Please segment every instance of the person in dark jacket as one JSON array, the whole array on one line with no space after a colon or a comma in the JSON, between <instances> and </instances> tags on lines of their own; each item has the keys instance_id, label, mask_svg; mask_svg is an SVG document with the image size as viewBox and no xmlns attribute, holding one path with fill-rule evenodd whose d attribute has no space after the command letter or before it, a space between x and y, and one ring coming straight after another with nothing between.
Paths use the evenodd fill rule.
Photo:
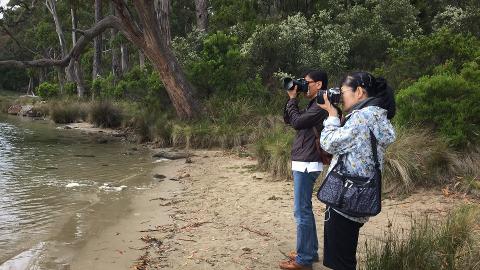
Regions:
<instances>
[{"instance_id":1,"label":"person in dark jacket","mask_svg":"<svg viewBox=\"0 0 480 270\"><path fill-rule=\"evenodd\" d=\"M289 254L290 260L284 261L280 263L280 268L285 269L310 269L314 261L318 261L318 243L315 220L312 208L312 197L313 187L316 180L323 168L321 149L319 149L319 134L323 127L323 121L328 117L328 113L323 109L316 105L315 98L320 89L327 89L328 80L327 75L324 71L310 71L304 77L308 84L308 91L305 95L310 101L306 109L300 110L298 106L297 91L296 86L293 90L287 91L289 99L284 109L284 118L285 122L293 127L297 132L294 141L291 153L293 177L294 179L294 216L296 221L297 233L296 251Z\"/></svg>"}]
</instances>

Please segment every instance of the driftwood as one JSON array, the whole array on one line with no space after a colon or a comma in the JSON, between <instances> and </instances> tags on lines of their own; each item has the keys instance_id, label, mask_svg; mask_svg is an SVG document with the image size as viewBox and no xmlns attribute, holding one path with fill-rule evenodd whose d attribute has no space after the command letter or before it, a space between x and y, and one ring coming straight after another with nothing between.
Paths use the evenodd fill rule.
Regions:
<instances>
[{"instance_id":1,"label":"driftwood","mask_svg":"<svg viewBox=\"0 0 480 270\"><path fill-rule=\"evenodd\" d=\"M160 158L164 158L172 160L187 158L192 156L192 154L185 152L173 152L161 151L159 152L154 154L153 157Z\"/></svg>"}]
</instances>

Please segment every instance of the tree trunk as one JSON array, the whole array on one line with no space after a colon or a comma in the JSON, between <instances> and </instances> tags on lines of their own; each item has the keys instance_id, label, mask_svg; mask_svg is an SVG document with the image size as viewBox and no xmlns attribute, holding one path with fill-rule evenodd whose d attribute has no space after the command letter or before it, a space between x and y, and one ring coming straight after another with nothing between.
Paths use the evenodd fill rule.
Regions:
<instances>
[{"instance_id":1,"label":"tree trunk","mask_svg":"<svg viewBox=\"0 0 480 270\"><path fill-rule=\"evenodd\" d=\"M7 66L20 68L54 66L65 66L72 60L78 60L82 52L93 38L101 33L108 28L116 28L122 31L126 38L142 50L159 73L168 94L179 118L193 118L198 116L201 112L201 108L197 100L194 96L194 88L187 80L184 72L165 38L168 34L167 29L164 23L160 28L156 11L153 7L154 0L133 0L131 1L135 7L137 17L131 13L124 0L111 0L114 4L118 14L115 16L108 16L90 29L83 31L82 36L66 57L60 60L52 59L40 59L28 61L14 60L4 60L0 61L0 66ZM162 14L166 16L169 14Z\"/></svg>"},{"instance_id":2,"label":"tree trunk","mask_svg":"<svg viewBox=\"0 0 480 270\"><path fill-rule=\"evenodd\" d=\"M203 32L207 32L208 20L207 0L195 0L196 15L197 29Z\"/></svg>"},{"instance_id":3,"label":"tree trunk","mask_svg":"<svg viewBox=\"0 0 480 270\"><path fill-rule=\"evenodd\" d=\"M33 91L34 85L33 77L31 74L29 77L29 82L27 91L26 95L34 95Z\"/></svg>"},{"instance_id":4,"label":"tree trunk","mask_svg":"<svg viewBox=\"0 0 480 270\"><path fill-rule=\"evenodd\" d=\"M165 38L169 32L169 27L167 28L163 25L158 26L158 12L152 11L149 0L135 0L134 4L142 26L144 31L140 31L139 27L130 26L126 25L126 36L134 43L138 42L140 47L159 73L178 116L181 118L194 118L198 116L200 112L200 107L197 101L194 97L194 88L188 81L184 73L169 44ZM140 34L143 38L138 41ZM121 1L115 0L117 5ZM165 12L169 9L161 9ZM168 17L166 13L160 13ZM161 1L164 3L170 1Z\"/></svg>"},{"instance_id":5,"label":"tree trunk","mask_svg":"<svg viewBox=\"0 0 480 270\"><path fill-rule=\"evenodd\" d=\"M55 30L56 30L60 45L61 53L62 58L66 57L67 53L67 46L61 24L56 11L56 1L54 0L46 0L45 4L50 13L51 13L54 20L55 26ZM74 81L74 75L68 68L64 70L67 78L67 81ZM63 77L61 80L60 78L61 75L62 77L64 72L58 70L59 82L62 81L63 84Z\"/></svg>"},{"instance_id":6,"label":"tree trunk","mask_svg":"<svg viewBox=\"0 0 480 270\"><path fill-rule=\"evenodd\" d=\"M115 85L120 75L120 72L121 68L118 53L118 49L116 45L115 46L115 41L118 31L116 28L112 28L110 32L111 36L110 44L111 48L110 47L111 53L111 67L113 76L114 84ZM115 15L115 9L112 2L110 2L110 12L114 17Z\"/></svg>"},{"instance_id":7,"label":"tree trunk","mask_svg":"<svg viewBox=\"0 0 480 270\"><path fill-rule=\"evenodd\" d=\"M101 73L101 68L102 46L102 35L98 35L94 40L94 50L93 65L92 76L92 80L95 80ZM102 1L100 0L95 0L95 24L97 24L102 18Z\"/></svg>"},{"instance_id":8,"label":"tree trunk","mask_svg":"<svg viewBox=\"0 0 480 270\"><path fill-rule=\"evenodd\" d=\"M129 69L129 55L128 48L126 44L122 43L120 48L121 54L121 68L122 74L125 74Z\"/></svg>"},{"instance_id":9,"label":"tree trunk","mask_svg":"<svg viewBox=\"0 0 480 270\"><path fill-rule=\"evenodd\" d=\"M74 65L75 69L75 73L77 84L77 91L78 97L83 97L85 93L85 88L83 74L81 64L79 60L75 60Z\"/></svg>"},{"instance_id":10,"label":"tree trunk","mask_svg":"<svg viewBox=\"0 0 480 270\"><path fill-rule=\"evenodd\" d=\"M154 5L155 3L155 8L156 16L158 23L158 25L162 34L162 39L169 47L171 42L171 37L170 24L169 17L171 5L170 2L172 0L155 0Z\"/></svg>"},{"instance_id":11,"label":"tree trunk","mask_svg":"<svg viewBox=\"0 0 480 270\"><path fill-rule=\"evenodd\" d=\"M44 83L42 82L46 81L46 69L47 68L43 67L39 69L39 84Z\"/></svg>"},{"instance_id":12,"label":"tree trunk","mask_svg":"<svg viewBox=\"0 0 480 270\"><path fill-rule=\"evenodd\" d=\"M145 57L144 53L140 50L138 50L139 64L141 70L144 70L145 68Z\"/></svg>"},{"instance_id":13,"label":"tree trunk","mask_svg":"<svg viewBox=\"0 0 480 270\"><path fill-rule=\"evenodd\" d=\"M73 67L75 74L75 78L77 89L77 93L78 97L83 97L85 92L85 88L83 78L83 71L82 73L81 65L79 61L80 55L77 57L71 59L70 65L73 65ZM77 42L77 37L76 33L78 24L78 20L76 14L76 6L73 0L72 2L73 4L71 8L72 30L72 47L74 47Z\"/></svg>"}]
</instances>

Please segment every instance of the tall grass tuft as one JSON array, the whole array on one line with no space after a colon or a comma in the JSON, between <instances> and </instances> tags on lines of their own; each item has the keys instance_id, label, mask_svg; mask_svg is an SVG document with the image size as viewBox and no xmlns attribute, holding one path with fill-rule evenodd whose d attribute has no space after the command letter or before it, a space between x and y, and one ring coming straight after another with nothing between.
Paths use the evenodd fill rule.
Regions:
<instances>
[{"instance_id":1,"label":"tall grass tuft","mask_svg":"<svg viewBox=\"0 0 480 270\"><path fill-rule=\"evenodd\" d=\"M64 124L76 122L80 120L84 119L87 113L87 108L83 104L77 103L71 103L60 101L52 102L49 106L49 113L50 117L55 123Z\"/></svg>"},{"instance_id":2,"label":"tall grass tuft","mask_svg":"<svg viewBox=\"0 0 480 270\"><path fill-rule=\"evenodd\" d=\"M456 158L456 154L440 139L430 132L426 130L415 128L408 129L404 128L396 128L397 137L395 142L387 148L385 155L384 182L387 189L397 187L397 190L410 191L417 185L429 186L444 183L448 181L454 176L455 170L454 162Z\"/></svg>"},{"instance_id":3,"label":"tall grass tuft","mask_svg":"<svg viewBox=\"0 0 480 270\"><path fill-rule=\"evenodd\" d=\"M7 113L9 108L13 105L13 101L10 99L9 98L0 96L0 112L5 113Z\"/></svg>"},{"instance_id":4,"label":"tall grass tuft","mask_svg":"<svg viewBox=\"0 0 480 270\"><path fill-rule=\"evenodd\" d=\"M374 242L366 243L366 259L362 269L375 270L402 270L419 269L426 270L449 269L480 269L480 229L478 225L480 221L480 212L478 206L474 205L464 205L451 211L444 222L440 224L428 219L413 222L410 230L406 236L390 231L385 238L378 242Z\"/></svg>"},{"instance_id":5,"label":"tall grass tuft","mask_svg":"<svg viewBox=\"0 0 480 270\"><path fill-rule=\"evenodd\" d=\"M110 101L101 101L99 102L95 102L91 105L89 114L89 118L90 122L97 126L107 128L115 128L119 127L122 123L123 114L120 108L116 106Z\"/></svg>"},{"instance_id":6,"label":"tall grass tuft","mask_svg":"<svg viewBox=\"0 0 480 270\"><path fill-rule=\"evenodd\" d=\"M257 157L259 169L271 172L274 178L279 179L291 179L291 149L294 136L294 131L278 120L273 120L272 119L264 121L264 128L257 131L256 135L258 140L255 144L255 156Z\"/></svg>"}]
</instances>

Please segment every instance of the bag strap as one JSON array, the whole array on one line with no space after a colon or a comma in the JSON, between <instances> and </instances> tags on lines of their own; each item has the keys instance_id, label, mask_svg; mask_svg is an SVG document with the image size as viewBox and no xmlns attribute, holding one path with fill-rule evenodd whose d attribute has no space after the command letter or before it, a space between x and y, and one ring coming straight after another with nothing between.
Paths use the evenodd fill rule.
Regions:
<instances>
[{"instance_id":1,"label":"bag strap","mask_svg":"<svg viewBox=\"0 0 480 270\"><path fill-rule=\"evenodd\" d=\"M370 132L370 138L372 151L373 157L375 164L375 168L376 170L380 170L380 166L378 158L377 147L377 140L372 130L370 129L369 128Z\"/></svg>"}]
</instances>

